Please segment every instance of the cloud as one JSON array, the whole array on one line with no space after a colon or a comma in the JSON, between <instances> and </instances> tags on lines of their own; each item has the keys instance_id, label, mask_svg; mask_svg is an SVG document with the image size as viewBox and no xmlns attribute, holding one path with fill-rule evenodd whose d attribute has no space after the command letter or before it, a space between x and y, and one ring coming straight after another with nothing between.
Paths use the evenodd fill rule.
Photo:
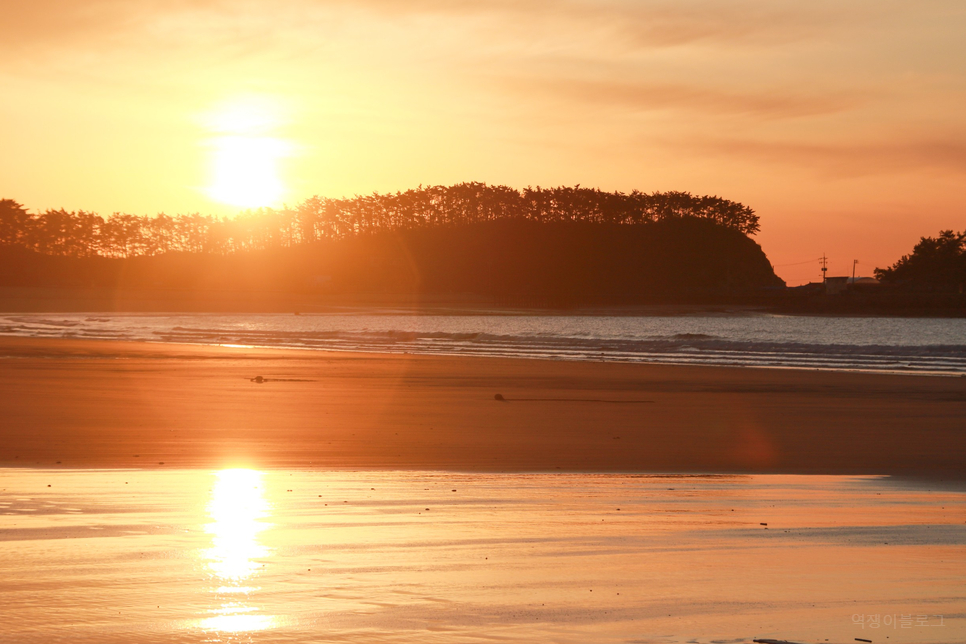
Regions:
<instances>
[{"instance_id":1,"label":"cloud","mask_svg":"<svg viewBox=\"0 0 966 644\"><path fill-rule=\"evenodd\" d=\"M566 20L586 31L605 30L631 44L652 47L663 47L697 43L787 44L792 41L817 36L824 32L871 21L885 14L897 15L911 9L898 0L857 0L846 5L830 0L814 0L806 4L795 0L732 0L725 2L710 0L317 0L314 5L365 7L374 12L398 17L408 15L434 15L475 19L484 16L501 16L507 18L507 25L524 20L529 29L541 23L556 24L555 20ZM922 0L933 3L937 0Z\"/></svg>"},{"instance_id":2,"label":"cloud","mask_svg":"<svg viewBox=\"0 0 966 644\"><path fill-rule=\"evenodd\" d=\"M337 102L359 95L374 101L390 91L418 106L428 96L438 97L438 110L478 114L474 107L509 97L544 112L547 105L566 118L592 116L580 126L594 128L600 109L623 115L655 113L674 131L715 131L715 118L741 120L749 139L708 143L703 149L780 162L789 158L801 165L848 168L962 167L961 147L954 142L850 144L856 138L843 121L877 120L879 130L932 118L936 131L952 127L949 115L932 113L949 79L901 97L896 88L912 79L934 77L936 60L956 60L950 55L924 63L914 56L892 56L889 33L925 38L956 5L950 0L925 0L914 7L896 0L858 0L851 2L776 0L240 0L7 0L0 4L0 61L6 74L42 78L48 71L56 86L80 79L96 90L111 86L121 94L139 87L160 87L156 94L191 99L215 84L229 89L262 83L297 96L323 92ZM760 137L803 139L803 132L781 131L779 121L811 119L808 130L824 141L843 133L837 144L763 142ZM498 109L479 117L486 123L519 117L519 111L507 116ZM870 26L891 23L893 30L871 35ZM913 12L921 19L905 28L898 24Z\"/></svg>"},{"instance_id":3,"label":"cloud","mask_svg":"<svg viewBox=\"0 0 966 644\"><path fill-rule=\"evenodd\" d=\"M172 16L199 20L239 34L237 28L270 31L281 24L312 28L336 14L347 15L367 11L371 19L395 20L430 16L459 21L493 20L512 33L521 26L525 33L566 38L576 31L604 31L632 46L669 46L697 42L786 42L841 23L843 14L856 14L867 2L846 10L811 2L805 8L799 3L749 0L721 3L708 0L652 0L644 2L628 0L288 0L250 0L242 3L225 0L6 0L0 9L0 49L29 53L30 48L69 48L80 44L101 48ZM571 28L561 33L558 29L561 23L569 23Z\"/></svg>"},{"instance_id":4,"label":"cloud","mask_svg":"<svg viewBox=\"0 0 966 644\"><path fill-rule=\"evenodd\" d=\"M93 42L131 27L133 20L142 15L160 10L156 3L142 0L95 0L91 1L65 0L8 0L0 6L0 49L18 51L28 54L35 52L37 47L56 48L75 46L79 41L86 40ZM169 7L175 7L189 3L173 0Z\"/></svg>"},{"instance_id":5,"label":"cloud","mask_svg":"<svg viewBox=\"0 0 966 644\"><path fill-rule=\"evenodd\" d=\"M519 78L500 82L510 91L516 94L542 95L548 98L632 111L685 110L715 115L740 115L767 119L790 118L834 114L859 107L868 101L869 97L842 93L808 94L780 88L762 90L722 89L711 84L683 83L665 83L559 78Z\"/></svg>"},{"instance_id":6,"label":"cloud","mask_svg":"<svg viewBox=\"0 0 966 644\"><path fill-rule=\"evenodd\" d=\"M782 165L800 166L826 175L843 178L852 178L871 175L928 171L960 175L966 174L966 138L891 140L884 137L881 141L866 143L848 142L834 143L813 143L728 139L693 141L689 144L669 144L688 148L692 153L739 157L767 166Z\"/></svg>"}]
</instances>

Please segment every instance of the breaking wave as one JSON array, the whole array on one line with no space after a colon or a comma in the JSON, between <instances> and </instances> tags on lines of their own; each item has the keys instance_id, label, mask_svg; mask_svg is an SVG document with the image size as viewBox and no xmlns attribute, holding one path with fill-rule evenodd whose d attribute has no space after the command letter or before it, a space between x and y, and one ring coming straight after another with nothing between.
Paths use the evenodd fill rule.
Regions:
<instances>
[{"instance_id":1,"label":"breaking wave","mask_svg":"<svg viewBox=\"0 0 966 644\"><path fill-rule=\"evenodd\" d=\"M650 317L564 316L242 315L0 315L0 335L143 341L219 345L223 344L338 351L456 355L591 361L738 366L948 374L966 374L966 320L865 318L860 319L768 316L710 316Z\"/></svg>"}]
</instances>

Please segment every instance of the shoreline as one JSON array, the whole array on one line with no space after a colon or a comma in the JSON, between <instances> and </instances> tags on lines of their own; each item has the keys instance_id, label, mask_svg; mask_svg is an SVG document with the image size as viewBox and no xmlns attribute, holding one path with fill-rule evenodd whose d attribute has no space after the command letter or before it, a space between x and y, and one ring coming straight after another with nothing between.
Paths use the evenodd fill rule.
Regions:
<instances>
[{"instance_id":1,"label":"shoreline","mask_svg":"<svg viewBox=\"0 0 966 644\"><path fill-rule=\"evenodd\" d=\"M966 373L919 370L900 370L817 367L804 367L784 365L752 364L724 364L697 362L668 362L640 360L610 360L519 355L497 355L482 353L437 351L433 352L370 350L301 346L277 346L250 344L171 342L156 340L100 339L52 338L0 334L0 343L4 337L44 341L51 340L81 341L207 348L220 348L259 351L306 352L317 352L327 354L339 354L375 356L416 356L450 358L517 360L557 363L625 364L664 367L683 367L793 371L812 373L832 373L945 378L966 378ZM1 359L9 356L0 355Z\"/></svg>"},{"instance_id":2,"label":"shoreline","mask_svg":"<svg viewBox=\"0 0 966 644\"><path fill-rule=\"evenodd\" d=\"M439 359L498 361L551 364L612 365L664 369L701 369L733 371L793 372L818 375L833 374L880 377L918 378L922 376L944 379L966 379L966 374L923 371L840 369L778 365L757 365L672 362L658 362L576 359L539 356L516 356L464 353L420 353L413 351L384 351L319 347L279 346L225 343L221 344L145 340L23 336L0 333L0 359L44 357L131 357L141 353L158 359L179 359L190 355L212 353L209 357L266 359L274 355L305 358L313 356L334 358L340 356L359 358L372 358L382 356L393 359ZM213 355L219 351L249 352L243 356ZM173 351L147 351L148 348L165 348ZM177 348L188 350L184 355L178 355ZM118 347L118 351L110 351L110 347ZM43 345L50 345L50 349L43 350Z\"/></svg>"},{"instance_id":3,"label":"shoreline","mask_svg":"<svg viewBox=\"0 0 966 644\"><path fill-rule=\"evenodd\" d=\"M387 354L60 339L30 339L5 336L0 337L0 418L0 466L149 469L242 466L297 469L420 470L483 472L586 472L640 474L852 474L962 480L966 471L966 383L963 378L922 378L918 375L763 368ZM260 384L249 380L260 375L268 380Z\"/></svg>"},{"instance_id":4,"label":"shoreline","mask_svg":"<svg viewBox=\"0 0 966 644\"><path fill-rule=\"evenodd\" d=\"M251 344L173 342L158 340L102 339L26 336L0 333L0 345L5 338L43 341L98 342L138 345L231 349L257 351L301 352L374 356L415 356L449 358L517 360L560 363L618 364L663 367L691 367L704 368L797 371L809 373L831 373L942 378L966 378L966 373L919 370L900 370L818 367L804 367L785 365L751 364L724 364L700 362L668 362L640 360L625 360L512 355L501 355L466 352L423 352L404 350L394 351L301 346L278 346ZM14 357L0 353L0 359Z\"/></svg>"},{"instance_id":5,"label":"shoreline","mask_svg":"<svg viewBox=\"0 0 966 644\"><path fill-rule=\"evenodd\" d=\"M595 316L543 315L542 311L514 311L512 315L498 315L499 311L463 309L459 316L445 310L342 308L323 313L203 314L110 313L0 314L0 337L46 340L80 339L254 349L360 353L379 355L414 355L662 365L684 365L797 370L801 371L966 377L966 348L961 341L966 328L961 321L943 322L928 318L899 323L873 317L851 324L841 324L835 316L816 319L746 312L742 315L695 313L673 316ZM761 327L758 334L749 336L747 328Z\"/></svg>"},{"instance_id":6,"label":"shoreline","mask_svg":"<svg viewBox=\"0 0 966 644\"><path fill-rule=\"evenodd\" d=\"M159 473L163 472L171 474L203 472L216 472L237 469L264 472L318 473L325 474L421 474L425 475L483 477L491 476L534 477L577 477L642 479L693 480L718 480L767 477L812 479L816 478L849 479L860 481L885 481L898 485L928 486L929 490L966 491L966 476L957 476L948 473L943 477L909 474L836 473L812 472L734 472L672 471L564 470L502 471L496 470L357 467L343 467L328 465L324 467L306 466L294 466L284 467L241 464L222 467L215 464L171 467L92 467L61 465L55 466L41 466L13 463L0 463L0 475L20 472L43 473Z\"/></svg>"}]
</instances>

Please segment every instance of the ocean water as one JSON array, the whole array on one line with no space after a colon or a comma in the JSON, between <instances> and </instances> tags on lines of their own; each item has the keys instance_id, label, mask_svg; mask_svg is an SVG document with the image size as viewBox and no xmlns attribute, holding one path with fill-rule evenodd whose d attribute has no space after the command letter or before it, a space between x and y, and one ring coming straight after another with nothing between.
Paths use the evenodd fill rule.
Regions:
<instances>
[{"instance_id":1,"label":"ocean water","mask_svg":"<svg viewBox=\"0 0 966 644\"><path fill-rule=\"evenodd\" d=\"M0 315L0 334L5 335L279 347L322 350L490 356L574 360L776 367L818 369L926 373L954 375L966 373L966 319L857 318L766 315L594 316L536 315L413 315L387 312L380 314L354 312L337 314L185 315Z\"/></svg>"},{"instance_id":2,"label":"ocean water","mask_svg":"<svg viewBox=\"0 0 966 644\"><path fill-rule=\"evenodd\" d=\"M966 487L908 482L880 477L560 474L476 475L431 472L52 470L0 469L0 642L10 643L297 642L498 642L739 644L759 637L804 642L962 643L966 636Z\"/></svg>"}]
</instances>

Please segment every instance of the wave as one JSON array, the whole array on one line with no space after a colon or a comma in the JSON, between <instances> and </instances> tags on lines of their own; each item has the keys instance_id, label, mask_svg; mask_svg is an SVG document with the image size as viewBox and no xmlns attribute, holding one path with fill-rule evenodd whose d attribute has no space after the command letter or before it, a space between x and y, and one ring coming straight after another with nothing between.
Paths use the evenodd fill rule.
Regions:
<instances>
[{"instance_id":1,"label":"wave","mask_svg":"<svg viewBox=\"0 0 966 644\"><path fill-rule=\"evenodd\" d=\"M299 332L255 331L226 333L222 330L183 329L176 332L157 334L162 341L207 344L233 344L351 351L478 355L632 362L647 362L841 369L850 370L956 372L966 373L966 346L941 345L908 347L883 345L818 345L803 343L748 342L725 340L702 334L677 334L670 339L610 340L570 337L540 337L496 334L395 331L360 332Z\"/></svg>"},{"instance_id":2,"label":"wave","mask_svg":"<svg viewBox=\"0 0 966 644\"><path fill-rule=\"evenodd\" d=\"M236 316L99 316L18 316L0 316L0 334L37 337L68 337L107 340L128 340L215 345L223 344L336 351L462 355L592 361L745 366L951 374L966 374L966 345L960 343L912 344L913 340L930 337L959 339L958 330L929 335L911 325L906 332L909 343L869 342L877 338L863 335L863 344L821 341L827 336L826 328L800 332L801 339L777 341L781 327L768 321L756 320L753 340L727 336L726 330L718 334L690 329L672 333L634 333L628 321L565 318L527 322L509 318L468 321L464 318L394 318L390 316L349 316L311 320L299 318ZM749 329L732 320L731 335L750 335ZM424 329L392 328L408 324ZM705 326L724 323L710 319Z\"/></svg>"}]
</instances>

